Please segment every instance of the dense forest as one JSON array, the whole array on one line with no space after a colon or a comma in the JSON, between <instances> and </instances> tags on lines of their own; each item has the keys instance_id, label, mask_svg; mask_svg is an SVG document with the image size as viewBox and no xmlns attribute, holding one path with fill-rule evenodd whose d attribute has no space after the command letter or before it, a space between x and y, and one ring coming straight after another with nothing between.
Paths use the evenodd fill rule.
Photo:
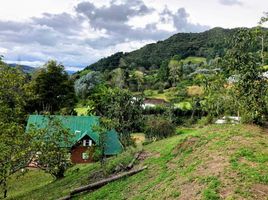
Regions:
<instances>
[{"instance_id":1,"label":"dense forest","mask_svg":"<svg viewBox=\"0 0 268 200\"><path fill-rule=\"evenodd\" d=\"M149 44L142 48L132 52L128 53L119 52L106 58L104 58L95 63L88 66L84 69L90 69L100 71L109 70L113 70L119 66L123 66L127 64L131 69L136 69L140 67L147 69L154 68L159 68L162 62L171 58L176 55L180 55L182 59L189 57L189 56L204 57L208 60L212 59L216 57L221 57L225 54L226 50L230 48L230 44L228 42L231 38L240 28L230 29L225 29L217 27L207 31L200 33L180 33L176 34L169 38L163 41L158 41L157 43Z\"/></svg>"}]
</instances>

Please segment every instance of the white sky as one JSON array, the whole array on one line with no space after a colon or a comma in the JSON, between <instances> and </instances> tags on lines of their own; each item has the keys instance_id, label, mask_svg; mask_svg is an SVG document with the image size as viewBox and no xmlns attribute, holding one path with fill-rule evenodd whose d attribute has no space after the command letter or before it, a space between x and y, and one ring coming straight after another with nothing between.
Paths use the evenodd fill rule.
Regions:
<instances>
[{"instance_id":1,"label":"white sky","mask_svg":"<svg viewBox=\"0 0 268 200\"><path fill-rule=\"evenodd\" d=\"M0 19L5 20L26 20L31 17L35 16L39 16L43 13L45 12L54 13L67 12L71 11L73 6L76 1L74 0L0 0Z\"/></svg>"},{"instance_id":2,"label":"white sky","mask_svg":"<svg viewBox=\"0 0 268 200\"><path fill-rule=\"evenodd\" d=\"M228 28L245 26L250 27L255 26L257 22L262 15L262 13L268 10L268 0L242 0L243 5L236 5L228 6L220 4L218 0L145 0L146 5L149 5L161 11L166 5L172 10L182 7L184 7L190 15L190 21L214 27L218 26ZM78 3L83 1L81 0L0 0L0 20L14 20L19 21L26 20L34 16L41 16L41 14L46 12L55 14L65 12L72 12L74 7ZM109 1L99 0L91 1L100 5L104 4Z\"/></svg>"},{"instance_id":3,"label":"white sky","mask_svg":"<svg viewBox=\"0 0 268 200\"><path fill-rule=\"evenodd\" d=\"M263 12L268 11L268 0L241 0L242 5L236 5L228 6L220 4L218 0L150 0L146 1L149 2L159 9L166 5L167 5L172 9L176 9L179 7L184 7L190 15L190 19L194 22L207 25L213 27L222 27L226 28L241 27L251 27L256 25L261 16L262 16Z\"/></svg>"},{"instance_id":4,"label":"white sky","mask_svg":"<svg viewBox=\"0 0 268 200\"><path fill-rule=\"evenodd\" d=\"M85 27L91 27L90 20L85 23L84 29L79 32L76 36L72 34L65 37L70 41L68 45L62 43L63 40L59 40L59 44L53 47L45 46L41 43L37 43L27 44L27 38L24 38L26 43L19 43L12 34L17 33L8 31L7 24L1 26L1 22L18 22L23 24L20 28L28 24L37 27L38 32L42 28L49 28L48 31L53 30L48 26L32 24L32 17L37 17L42 18L42 13L57 14L67 13L72 16L76 16L75 7L82 2L89 2L93 3L96 9L104 5L109 6L110 0L0 0L0 32L2 28L5 34L10 32L10 36L1 40L1 31L0 34L0 55L3 54L9 62L15 62L19 59L21 63L31 64L35 66L39 65L47 59L56 59L68 66L72 70L76 69L73 65L82 66L89 64L103 57L121 50L128 51L138 48L147 43L155 41L157 37L136 39L129 40L127 35L124 42L119 38L120 43L111 44L103 49L98 49L93 46L90 39L100 37L101 33L106 33L105 28L93 31L86 28ZM189 0L131 0L138 2L143 2L146 6L156 10L152 14L141 17L137 15L128 20L128 24L135 28L140 27L145 28L146 24L156 23L158 29L169 31L174 34L172 31L187 30L189 29L175 29L172 23L168 24L157 24L159 19L160 14L166 6L169 11L175 14L179 8L184 8L188 15L187 24L194 25L200 25L210 27L222 27L226 28L241 27L252 27L256 25L258 21L265 11L268 11L268 0ZM54 38L56 44L58 39L64 35L58 35L54 32L47 38L42 38L44 43L45 39L50 42ZM233 4L225 5L221 2L237 2ZM115 34L110 40L117 39ZM74 52L85 52L78 55ZM20 48L26 51L20 53ZM117 0L116 4L121 3L117 1L125 1L123 0ZM88 46L83 42L89 41ZM46 50L41 52L38 48ZM42 36L46 36L46 30ZM54 53L60 51L60 54ZM71 54L68 55L67 51Z\"/></svg>"}]
</instances>

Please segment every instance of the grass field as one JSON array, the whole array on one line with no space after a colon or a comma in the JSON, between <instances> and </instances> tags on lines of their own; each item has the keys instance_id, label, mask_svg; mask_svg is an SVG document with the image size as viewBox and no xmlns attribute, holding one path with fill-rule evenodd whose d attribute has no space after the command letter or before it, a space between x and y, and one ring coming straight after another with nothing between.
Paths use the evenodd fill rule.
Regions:
<instances>
[{"instance_id":1,"label":"grass field","mask_svg":"<svg viewBox=\"0 0 268 200\"><path fill-rule=\"evenodd\" d=\"M205 63L206 63L206 58L202 57L188 57L185 59L181 61L185 64L186 64L190 62L194 64Z\"/></svg>"},{"instance_id":2,"label":"grass field","mask_svg":"<svg viewBox=\"0 0 268 200\"><path fill-rule=\"evenodd\" d=\"M147 170L135 175L109 184L94 192L78 196L74 199L93 199L97 200L102 199L134 199L138 200L149 199L180 199L184 200L193 199L213 200L222 199L250 199L267 200L268 188L268 134L264 132L259 128L254 126L240 125L235 126L231 125L212 125L198 129L178 129L176 136L143 146L145 157L136 165L141 166L148 166ZM99 168L99 163L75 166L68 171L65 178L59 181L54 181L46 174L36 171L31 171L25 176L10 180L10 199L56 199L66 195L69 190L88 183L91 180L87 177ZM111 169L119 163L128 163L138 149L131 149L117 157L111 158L108 162L108 169Z\"/></svg>"},{"instance_id":3,"label":"grass field","mask_svg":"<svg viewBox=\"0 0 268 200\"><path fill-rule=\"evenodd\" d=\"M177 88L171 88L164 90L163 93L159 93L158 90L145 90L144 93L145 97L150 98L162 99L168 102L173 99L176 98Z\"/></svg>"}]
</instances>

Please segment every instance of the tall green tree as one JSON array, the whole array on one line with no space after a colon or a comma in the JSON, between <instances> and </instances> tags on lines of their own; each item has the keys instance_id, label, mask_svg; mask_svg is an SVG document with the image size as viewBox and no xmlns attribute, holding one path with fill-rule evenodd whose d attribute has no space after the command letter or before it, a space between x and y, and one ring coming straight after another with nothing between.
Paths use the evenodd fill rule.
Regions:
<instances>
[{"instance_id":1,"label":"tall green tree","mask_svg":"<svg viewBox=\"0 0 268 200\"><path fill-rule=\"evenodd\" d=\"M52 60L47 62L35 75L33 79L33 89L36 96L35 102L36 104L36 110L40 112L47 112L53 114L59 111L64 108L69 110L71 112L76 101L74 89L74 83L69 77L67 73L64 69L64 66Z\"/></svg>"},{"instance_id":2,"label":"tall green tree","mask_svg":"<svg viewBox=\"0 0 268 200\"><path fill-rule=\"evenodd\" d=\"M202 110L206 112L207 113L207 117L208 123L211 123L213 119L220 117L224 115L230 116L234 115L238 115L239 117L239 102L236 98L234 94L234 88L232 87L228 87L228 81L221 72L212 76L207 76L203 75L203 80L202 85L204 89L204 99L202 102L201 107L202 105Z\"/></svg>"},{"instance_id":3,"label":"tall green tree","mask_svg":"<svg viewBox=\"0 0 268 200\"><path fill-rule=\"evenodd\" d=\"M107 172L107 168L106 170L107 165L105 151L105 149L109 144L106 143L107 139L107 132L111 130L115 127L115 123L110 119L103 117L101 118L100 119L100 123L97 125L93 127L93 130L99 134L99 141L94 154L97 155L97 158L100 162L102 170L104 174L104 175L108 175Z\"/></svg>"},{"instance_id":4,"label":"tall green tree","mask_svg":"<svg viewBox=\"0 0 268 200\"><path fill-rule=\"evenodd\" d=\"M74 84L75 90L75 92L77 96L83 99L85 99L93 92L96 87L97 86L103 82L102 77L100 72L96 72L92 71L87 74L83 76L77 80L75 82L75 86Z\"/></svg>"},{"instance_id":5,"label":"tall green tree","mask_svg":"<svg viewBox=\"0 0 268 200\"><path fill-rule=\"evenodd\" d=\"M7 197L8 187L8 181L9 177L15 173L19 173L21 169L25 168L31 160L32 156L31 135L25 134L23 124L25 121L25 107L27 103L26 100L28 97L27 90L25 86L27 84L27 80L24 73L18 69L7 66L0 58L0 139L0 189L3 193L3 198Z\"/></svg>"},{"instance_id":6,"label":"tall green tree","mask_svg":"<svg viewBox=\"0 0 268 200\"><path fill-rule=\"evenodd\" d=\"M170 60L169 65L168 63L169 73L169 77L171 81L172 85L172 86L176 86L178 83L178 82L182 80L183 72L183 65L180 61L176 60L172 60L174 59Z\"/></svg>"},{"instance_id":7,"label":"tall green tree","mask_svg":"<svg viewBox=\"0 0 268 200\"><path fill-rule=\"evenodd\" d=\"M131 87L135 90L133 91L139 91L137 92L143 91L144 87L143 86L145 81L144 80L144 76L143 72L136 70L132 72L131 77L130 79L129 77L129 81L133 86Z\"/></svg>"},{"instance_id":8,"label":"tall green tree","mask_svg":"<svg viewBox=\"0 0 268 200\"><path fill-rule=\"evenodd\" d=\"M27 83L27 79L25 74L21 71L20 70L15 68L11 68L1 61L0 62L0 118L1 120L6 122L15 121L21 123L25 120L25 107L27 103L28 102L26 102L29 96L26 87Z\"/></svg>"},{"instance_id":9,"label":"tall green tree","mask_svg":"<svg viewBox=\"0 0 268 200\"><path fill-rule=\"evenodd\" d=\"M167 82L169 77L169 69L168 64L170 63L166 60L164 61L163 61L158 72L158 76L157 74L159 80L163 82Z\"/></svg>"},{"instance_id":10,"label":"tall green tree","mask_svg":"<svg viewBox=\"0 0 268 200\"><path fill-rule=\"evenodd\" d=\"M139 129L143 123L142 110L142 98L134 98L132 94L127 90L122 89L118 88L107 88L103 87L105 88L100 89L99 93L96 93L92 98L95 103L95 111L97 115L104 117L111 120L114 124L114 128L119 132L121 141L125 146L129 145L131 141L130 134L131 132L139 130Z\"/></svg>"},{"instance_id":11,"label":"tall green tree","mask_svg":"<svg viewBox=\"0 0 268 200\"><path fill-rule=\"evenodd\" d=\"M235 96L239 102L239 110L244 121L251 123L256 123L260 124L264 121L267 112L265 100L265 95L267 91L267 82L262 75L261 64L262 66L261 58L261 54L255 51L255 48L258 44L258 38L255 31L253 31L246 29L240 29L236 35L233 38L231 42L232 49L228 51L224 59L223 65L228 71L229 75L237 77L237 82L233 86L235 90Z\"/></svg>"},{"instance_id":12,"label":"tall green tree","mask_svg":"<svg viewBox=\"0 0 268 200\"><path fill-rule=\"evenodd\" d=\"M124 88L128 85L128 78L129 74L128 73L128 69L118 68L114 69L110 74L110 78L109 83L110 81L111 86L115 87Z\"/></svg>"},{"instance_id":13,"label":"tall green tree","mask_svg":"<svg viewBox=\"0 0 268 200\"><path fill-rule=\"evenodd\" d=\"M260 22L259 20L258 26L256 30L257 30L257 33L259 37L261 40L261 51L262 65L266 64L263 62L265 62L264 59L264 52L265 36L267 35L265 31L264 31L262 27L268 20L268 12L265 12L263 17L261 17Z\"/></svg>"},{"instance_id":14,"label":"tall green tree","mask_svg":"<svg viewBox=\"0 0 268 200\"><path fill-rule=\"evenodd\" d=\"M16 173L18 174L23 172L21 170L26 168L33 158L32 139L31 135L24 133L24 127L17 123L13 122L6 123L0 121L0 139L1 137L0 144L0 191L2 191L3 197L6 198L8 194L8 182L10 177Z\"/></svg>"},{"instance_id":15,"label":"tall green tree","mask_svg":"<svg viewBox=\"0 0 268 200\"><path fill-rule=\"evenodd\" d=\"M71 145L72 137L75 137L67 129L63 127L60 120L52 116L48 116L48 125L44 128L36 130L36 127L32 127L31 130L32 135L34 135L34 149L37 154L36 160L39 168L52 175L55 179L59 179L64 177L64 173L71 164L70 157L70 153L68 147Z\"/></svg>"}]
</instances>

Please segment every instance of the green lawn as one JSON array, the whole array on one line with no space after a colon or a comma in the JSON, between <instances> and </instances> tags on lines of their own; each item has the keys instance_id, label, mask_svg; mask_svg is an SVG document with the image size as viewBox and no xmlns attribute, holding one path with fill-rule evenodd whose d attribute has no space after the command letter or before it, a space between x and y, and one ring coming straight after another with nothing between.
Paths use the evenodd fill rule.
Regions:
<instances>
[{"instance_id":1,"label":"green lawn","mask_svg":"<svg viewBox=\"0 0 268 200\"><path fill-rule=\"evenodd\" d=\"M28 193L32 193L36 190L43 188L52 183L53 181L52 177L48 174L36 169L30 169L29 172L21 176L17 177L18 176L13 176L11 180L9 182L9 189L10 193L8 193L8 195L11 199L13 196L15 200L16 198L22 195L24 195L23 196Z\"/></svg>"},{"instance_id":2,"label":"green lawn","mask_svg":"<svg viewBox=\"0 0 268 200\"><path fill-rule=\"evenodd\" d=\"M193 64L206 63L206 58L202 57L187 57L187 58L183 60L182 59L183 63L187 64L189 62L193 63Z\"/></svg>"},{"instance_id":3,"label":"green lawn","mask_svg":"<svg viewBox=\"0 0 268 200\"><path fill-rule=\"evenodd\" d=\"M168 102L175 98L176 98L177 88L171 88L164 90L164 92L163 93L159 93L158 90L146 90L144 91L145 97L150 98L162 99Z\"/></svg>"},{"instance_id":4,"label":"green lawn","mask_svg":"<svg viewBox=\"0 0 268 200\"><path fill-rule=\"evenodd\" d=\"M122 199L202 199L206 200L227 199L252 199L267 200L268 182L268 134L263 132L258 127L242 125L213 125L198 129L178 129L176 136L143 146L144 152L144 159L137 164L143 166L147 165L148 169L136 175L111 183L92 193L86 193L76 197L76 199L114 199L118 200ZM44 199L56 199L66 195L69 190L88 183L90 174L99 169L99 163L94 164L75 166L68 171L65 178L59 181L54 181L46 174L36 171L32 171L23 177L10 180L10 199ZM110 159L107 168L111 169L119 163L127 163L131 160L137 149L131 149L119 156Z\"/></svg>"}]
</instances>

